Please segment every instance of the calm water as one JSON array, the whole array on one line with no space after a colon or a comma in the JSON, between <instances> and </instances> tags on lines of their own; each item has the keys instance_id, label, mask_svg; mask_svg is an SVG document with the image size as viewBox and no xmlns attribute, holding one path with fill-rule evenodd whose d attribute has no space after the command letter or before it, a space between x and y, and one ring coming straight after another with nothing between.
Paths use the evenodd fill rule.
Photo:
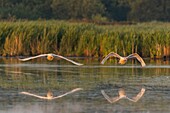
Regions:
<instances>
[{"instance_id":1,"label":"calm water","mask_svg":"<svg viewBox=\"0 0 170 113\"><path fill-rule=\"evenodd\" d=\"M170 113L170 62L168 61L156 60L156 61L145 59L147 65L145 68L141 68L140 64L137 62L130 61L125 65L120 65L116 63L116 60L112 60L108 61L104 65L100 65L100 60L94 59L73 58L71 59L86 65L79 67L67 62L63 60L56 59L53 61L48 61L44 58L30 61L26 62L20 62L15 58L0 58L0 113L67 113L108 113L106 112L114 113L132 113L136 112L141 113ZM115 103L111 104L101 95L101 90L105 90L106 93L111 96L117 96L117 92L120 88L124 88L128 96L131 97L135 96L140 90L142 87L146 89L144 96L136 103L131 102L125 99L123 99ZM20 91L25 91L37 94L42 96L46 94L49 89L52 90L55 96L62 94L77 87L85 88L84 90L71 94L59 99L50 101L39 99L37 98L19 94Z\"/></svg>"}]
</instances>

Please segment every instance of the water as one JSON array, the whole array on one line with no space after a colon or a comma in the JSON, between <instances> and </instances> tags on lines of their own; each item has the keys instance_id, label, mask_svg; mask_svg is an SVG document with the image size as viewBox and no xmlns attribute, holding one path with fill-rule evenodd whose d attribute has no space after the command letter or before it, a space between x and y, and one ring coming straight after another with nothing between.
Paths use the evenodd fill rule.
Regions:
<instances>
[{"instance_id":1,"label":"water","mask_svg":"<svg viewBox=\"0 0 170 113\"><path fill-rule=\"evenodd\" d=\"M166 113L170 112L170 62L166 61L158 60L154 61L147 59L145 59L147 65L145 68L141 68L140 64L138 62L130 61L125 65L121 65L117 64L116 60L111 60L107 62L103 65L100 64L100 60L96 59L85 58L73 58L71 59L86 65L82 66L76 66L70 63L63 60L56 59L52 62L45 59L36 59L31 61L25 62L21 62L14 58L0 58L0 74L1 72L0 81L0 113L66 113L105 113L109 112L122 113ZM136 103L123 99L115 103L111 104L105 99L101 93L101 90L104 90L108 95L112 97L117 96L119 88L124 88L128 96L131 97L135 96L142 88L146 89L144 96ZM62 94L71 90L78 87L85 89L83 91L79 91L59 99L53 100L44 100L29 96L20 94L18 93L22 91L25 91L39 95L46 95L48 90L52 90L55 96Z\"/></svg>"}]
</instances>

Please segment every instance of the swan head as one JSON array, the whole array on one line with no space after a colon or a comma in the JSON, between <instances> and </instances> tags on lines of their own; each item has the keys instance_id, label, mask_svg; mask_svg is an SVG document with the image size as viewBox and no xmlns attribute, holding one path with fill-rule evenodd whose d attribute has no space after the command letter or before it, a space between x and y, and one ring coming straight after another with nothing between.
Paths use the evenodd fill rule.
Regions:
<instances>
[{"instance_id":1,"label":"swan head","mask_svg":"<svg viewBox=\"0 0 170 113\"><path fill-rule=\"evenodd\" d=\"M126 95L125 90L121 88L120 90L119 88L119 92L117 93L119 93L119 97L126 97Z\"/></svg>"},{"instance_id":2,"label":"swan head","mask_svg":"<svg viewBox=\"0 0 170 113\"><path fill-rule=\"evenodd\" d=\"M47 98L51 99L52 97L53 99L53 93L50 91L48 91L47 96Z\"/></svg>"},{"instance_id":3,"label":"swan head","mask_svg":"<svg viewBox=\"0 0 170 113\"><path fill-rule=\"evenodd\" d=\"M127 61L127 59L125 58L120 58L119 63L120 64L125 64Z\"/></svg>"},{"instance_id":4,"label":"swan head","mask_svg":"<svg viewBox=\"0 0 170 113\"><path fill-rule=\"evenodd\" d=\"M48 54L47 57L48 60L51 61L55 58L54 57L52 54Z\"/></svg>"}]
</instances>

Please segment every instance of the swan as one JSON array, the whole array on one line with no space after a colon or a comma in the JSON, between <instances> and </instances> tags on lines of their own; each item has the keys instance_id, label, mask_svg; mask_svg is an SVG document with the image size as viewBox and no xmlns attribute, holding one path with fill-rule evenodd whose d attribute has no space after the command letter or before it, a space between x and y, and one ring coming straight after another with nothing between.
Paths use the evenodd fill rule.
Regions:
<instances>
[{"instance_id":1,"label":"swan","mask_svg":"<svg viewBox=\"0 0 170 113\"><path fill-rule=\"evenodd\" d=\"M118 101L119 100L124 98L130 100L128 101L136 102L142 97L145 92L145 88L142 88L140 92L134 97L131 98L127 97L125 92L124 89L121 88L118 93L118 96L116 97L111 98L103 91L105 90L101 90L102 95L109 101L107 102L113 103Z\"/></svg>"},{"instance_id":2,"label":"swan","mask_svg":"<svg viewBox=\"0 0 170 113\"><path fill-rule=\"evenodd\" d=\"M79 66L83 65L83 64L75 62L75 61L68 59L62 56L50 53L48 54L42 54L35 56L21 59L19 58L20 61L26 61L37 58L42 57L47 57L47 60L51 61L55 58L53 57L58 57L68 61L74 64Z\"/></svg>"},{"instance_id":3,"label":"swan","mask_svg":"<svg viewBox=\"0 0 170 113\"><path fill-rule=\"evenodd\" d=\"M143 60L137 53L133 53L128 56L124 57L121 56L116 53L112 52L111 52L102 60L101 64L104 64L107 59L112 56L113 56L120 59L119 62L119 64L125 64L126 63L128 59L135 58L141 63L142 67L146 66L145 62Z\"/></svg>"},{"instance_id":4,"label":"swan","mask_svg":"<svg viewBox=\"0 0 170 113\"><path fill-rule=\"evenodd\" d=\"M23 94L36 97L41 99L45 99L50 100L57 99L67 95L75 92L80 90L84 90L81 88L76 88L64 94L54 97L52 92L50 91L49 90L46 96L41 96L27 92L19 92L19 94Z\"/></svg>"}]
</instances>

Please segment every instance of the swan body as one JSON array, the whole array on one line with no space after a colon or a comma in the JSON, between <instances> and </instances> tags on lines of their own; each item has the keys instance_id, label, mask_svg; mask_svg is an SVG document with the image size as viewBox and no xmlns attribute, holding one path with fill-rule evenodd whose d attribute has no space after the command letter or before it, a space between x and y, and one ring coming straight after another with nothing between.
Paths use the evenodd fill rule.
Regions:
<instances>
[{"instance_id":1,"label":"swan body","mask_svg":"<svg viewBox=\"0 0 170 113\"><path fill-rule=\"evenodd\" d=\"M101 64L104 64L106 60L112 56L118 58L119 58L119 64L123 64L122 65L126 63L128 59L136 58L141 64L142 67L146 66L145 62L143 60L137 53L133 53L128 56L124 57L121 56L116 53L112 52L110 53L102 60Z\"/></svg>"},{"instance_id":2,"label":"swan body","mask_svg":"<svg viewBox=\"0 0 170 113\"><path fill-rule=\"evenodd\" d=\"M21 59L19 58L20 61L26 61L37 58L42 57L47 57L47 59L51 61L52 59L53 61L54 57L58 57L62 59L66 60L74 64L79 66L83 65L83 64L75 62L75 61L68 59L62 56L50 53L51 54L42 54L35 56Z\"/></svg>"},{"instance_id":3,"label":"swan body","mask_svg":"<svg viewBox=\"0 0 170 113\"><path fill-rule=\"evenodd\" d=\"M143 87L140 92L134 97L131 98L127 97L125 92L124 89L120 89L118 93L118 96L116 97L112 97L114 98L109 97L104 91L105 90L101 90L102 95L106 98L107 101L108 99L108 102L113 103L118 101L119 100L124 98L130 100L128 101L136 102L142 97L145 92L145 90Z\"/></svg>"},{"instance_id":4,"label":"swan body","mask_svg":"<svg viewBox=\"0 0 170 113\"><path fill-rule=\"evenodd\" d=\"M63 94L56 97L54 97L52 92L50 91L48 91L47 96L41 96L27 92L21 92L18 94L23 94L35 97L42 99L44 99L51 100L60 98L67 95L75 92L80 90L84 90L81 88L76 88L68 92Z\"/></svg>"}]
</instances>

